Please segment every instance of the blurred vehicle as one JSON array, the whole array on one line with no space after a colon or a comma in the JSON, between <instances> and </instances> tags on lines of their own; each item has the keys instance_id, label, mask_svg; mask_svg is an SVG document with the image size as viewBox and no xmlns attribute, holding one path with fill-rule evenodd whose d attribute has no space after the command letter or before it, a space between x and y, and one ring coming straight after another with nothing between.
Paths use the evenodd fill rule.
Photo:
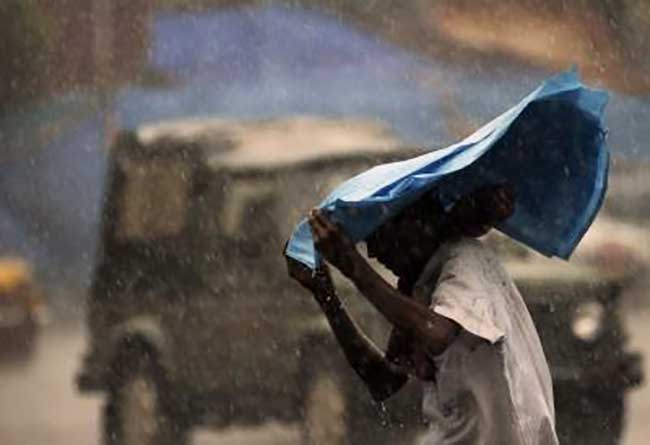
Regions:
<instances>
[{"instance_id":1,"label":"blurred vehicle","mask_svg":"<svg viewBox=\"0 0 650 445\"><path fill-rule=\"evenodd\" d=\"M629 390L640 385L643 379L640 354L629 351L624 323L619 310L621 294L632 279L631 275L611 265L609 272L585 263L567 263L531 255L524 258L511 257L506 265L525 299L541 338L550 367L553 380L557 428L560 443L594 445L620 443L625 419L625 397Z\"/></svg>"},{"instance_id":2,"label":"blurred vehicle","mask_svg":"<svg viewBox=\"0 0 650 445\"><path fill-rule=\"evenodd\" d=\"M300 117L252 122L222 121L178 121L142 127L120 135L110 150L110 167L104 211L101 253L88 301L89 347L78 382L82 391L101 390L107 394L103 416L104 444L182 444L188 439L191 428L200 424L216 428L257 425L270 420L301 424L304 444L395 443L377 419L393 422L371 400L354 373L349 369L314 300L288 278L281 249L296 221L334 185L374 163L406 154L398 142L378 124L362 121ZM386 336L388 327L366 307L353 307L362 319L374 320L368 327L379 336ZM417 400L405 398L419 411Z\"/></svg>"},{"instance_id":3,"label":"blurred vehicle","mask_svg":"<svg viewBox=\"0 0 650 445\"><path fill-rule=\"evenodd\" d=\"M29 264L24 260L12 258L0 258L0 359L5 360L27 359L31 356L35 348L40 325L45 321L46 313L45 303L36 287Z\"/></svg>"},{"instance_id":4,"label":"blurred vehicle","mask_svg":"<svg viewBox=\"0 0 650 445\"><path fill-rule=\"evenodd\" d=\"M99 261L88 300L88 348L78 382L81 391L103 391L107 395L103 416L104 444L183 444L194 426L220 428L257 425L269 421L300 424L303 444L409 444L422 429L418 383L412 383L385 404L374 405L362 384L345 361L314 301L287 278L281 250L291 228L313 203L335 185L372 164L414 154L374 123L302 117L262 121L193 120L154 124L119 134L110 151ZM563 442L575 444L615 444L621 436L626 391L642 379L638 356L627 352L624 329L617 311L619 293L625 283L621 275L608 277L594 269L551 261L533 260L524 253L507 251L508 267L525 297L541 336L554 378L559 434ZM348 298L351 310L378 344L385 344L390 326L359 298ZM352 291L344 280L338 280L344 298Z\"/></svg>"}]
</instances>

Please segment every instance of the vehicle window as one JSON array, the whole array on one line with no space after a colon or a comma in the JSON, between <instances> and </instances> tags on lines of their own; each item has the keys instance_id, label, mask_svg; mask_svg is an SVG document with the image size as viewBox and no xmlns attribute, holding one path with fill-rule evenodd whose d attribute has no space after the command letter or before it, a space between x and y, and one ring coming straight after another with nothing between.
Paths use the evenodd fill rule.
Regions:
<instances>
[{"instance_id":1,"label":"vehicle window","mask_svg":"<svg viewBox=\"0 0 650 445\"><path fill-rule=\"evenodd\" d=\"M143 240L176 235L183 229L187 217L188 203L188 192L191 186L190 173L190 168L176 161L165 161L157 160L146 163L139 161L127 161L122 163L125 181L119 201L117 231L118 238L125 240Z\"/></svg>"}]
</instances>

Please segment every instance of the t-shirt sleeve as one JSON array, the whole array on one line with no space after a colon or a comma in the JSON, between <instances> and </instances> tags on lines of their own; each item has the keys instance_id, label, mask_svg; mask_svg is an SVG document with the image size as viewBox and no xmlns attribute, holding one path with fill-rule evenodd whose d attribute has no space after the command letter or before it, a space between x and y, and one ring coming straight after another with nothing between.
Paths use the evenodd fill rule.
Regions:
<instances>
[{"instance_id":1,"label":"t-shirt sleeve","mask_svg":"<svg viewBox=\"0 0 650 445\"><path fill-rule=\"evenodd\" d=\"M493 344L503 340L505 333L499 320L497 308L499 295L490 295L494 290L486 283L483 268L489 265L482 264L479 258L472 256L471 249L451 252L442 265L437 282L432 292L430 310L459 324L464 330Z\"/></svg>"}]
</instances>

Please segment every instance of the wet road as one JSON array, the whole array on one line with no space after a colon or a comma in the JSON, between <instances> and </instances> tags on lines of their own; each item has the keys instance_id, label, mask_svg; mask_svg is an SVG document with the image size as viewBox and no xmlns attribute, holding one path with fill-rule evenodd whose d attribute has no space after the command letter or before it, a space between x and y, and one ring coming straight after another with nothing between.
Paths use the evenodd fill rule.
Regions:
<instances>
[{"instance_id":1,"label":"wet road","mask_svg":"<svg viewBox=\"0 0 650 445\"><path fill-rule=\"evenodd\" d=\"M30 362L22 363L0 363L0 445L87 445L99 444L99 413L102 403L101 396L80 396L72 384L84 346L83 328L77 323L66 323L47 327L43 332L37 349ZM248 444L271 445L284 445L297 442L297 433L294 428L278 425L270 425L248 431L232 430L219 433L199 430L194 433L192 445L239 445Z\"/></svg>"},{"instance_id":2,"label":"wet road","mask_svg":"<svg viewBox=\"0 0 650 445\"><path fill-rule=\"evenodd\" d=\"M8 445L43 445L88 444L96 443L98 410L100 405L100 399L78 397L72 385L72 380L83 343L83 335L79 325L74 324L63 327L46 327L31 361L23 363L3 363L0 369L0 443Z\"/></svg>"},{"instance_id":3,"label":"wet road","mask_svg":"<svg viewBox=\"0 0 650 445\"><path fill-rule=\"evenodd\" d=\"M78 396L72 383L84 345L83 330L78 323L52 325L43 332L38 349L30 362L23 364L0 364L0 445L40 445L99 444L98 434L99 428L98 416L102 398ZM296 429L275 425L269 425L262 428L244 431L236 430L219 433L198 430L193 436L193 445L277 445L298 444ZM640 390L631 393L628 406L629 410L628 426L623 445L645 445L650 434L650 387L646 386ZM650 358L650 309L632 308L626 312L631 339L631 346L641 350Z\"/></svg>"}]
</instances>

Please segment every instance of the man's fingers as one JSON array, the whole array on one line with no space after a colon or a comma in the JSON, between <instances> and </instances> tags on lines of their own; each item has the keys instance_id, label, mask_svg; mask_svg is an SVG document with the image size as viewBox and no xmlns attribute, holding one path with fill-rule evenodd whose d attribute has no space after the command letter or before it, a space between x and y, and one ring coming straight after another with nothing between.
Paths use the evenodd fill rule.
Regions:
<instances>
[{"instance_id":1,"label":"man's fingers","mask_svg":"<svg viewBox=\"0 0 650 445\"><path fill-rule=\"evenodd\" d=\"M315 215L316 218L323 227L327 230L331 232L333 232L338 231L338 227L322 212L320 210L316 210Z\"/></svg>"},{"instance_id":2,"label":"man's fingers","mask_svg":"<svg viewBox=\"0 0 650 445\"><path fill-rule=\"evenodd\" d=\"M322 240L328 238L337 233L338 229L333 223L327 219L323 213L316 209L315 209L310 212L309 217L309 221L315 238Z\"/></svg>"},{"instance_id":3,"label":"man's fingers","mask_svg":"<svg viewBox=\"0 0 650 445\"><path fill-rule=\"evenodd\" d=\"M312 226L316 229L321 232L325 232L328 228L326 219L318 209L312 209L309 214L309 220Z\"/></svg>"},{"instance_id":4,"label":"man's fingers","mask_svg":"<svg viewBox=\"0 0 650 445\"><path fill-rule=\"evenodd\" d=\"M319 229L323 235L333 235L342 233L339 225L333 222L319 209L313 209L310 213L309 217L310 223L315 224Z\"/></svg>"},{"instance_id":5,"label":"man's fingers","mask_svg":"<svg viewBox=\"0 0 650 445\"><path fill-rule=\"evenodd\" d=\"M327 229L323 225L321 221L315 216L313 212L311 212L308 219L311 227L312 233L316 241L317 240L321 240L327 236Z\"/></svg>"}]
</instances>

